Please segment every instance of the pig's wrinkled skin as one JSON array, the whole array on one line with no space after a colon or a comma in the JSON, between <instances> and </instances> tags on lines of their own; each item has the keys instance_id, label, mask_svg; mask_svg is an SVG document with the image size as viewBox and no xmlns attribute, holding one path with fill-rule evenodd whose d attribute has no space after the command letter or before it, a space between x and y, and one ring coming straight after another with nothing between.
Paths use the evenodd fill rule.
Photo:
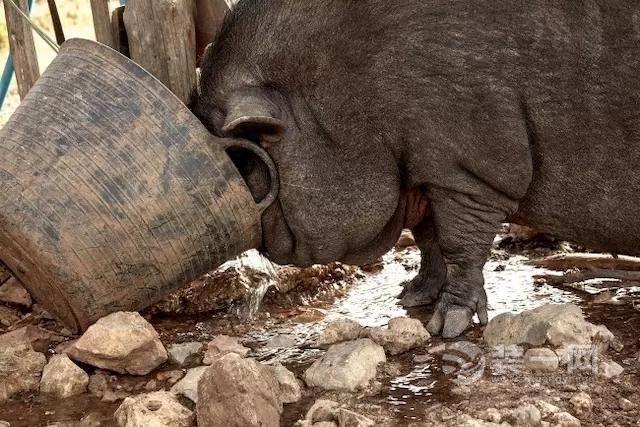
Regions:
<instances>
[{"instance_id":1,"label":"pig's wrinkled skin","mask_svg":"<svg viewBox=\"0 0 640 427\"><path fill-rule=\"evenodd\" d=\"M449 337L460 335L476 312L483 324L487 319L482 269L496 233L503 221L517 222L596 249L640 255L640 1L551 1L313 0L243 0L230 15L204 60L199 95L194 98L192 109L214 134L242 136L264 145L278 166L281 182L280 198L263 214L264 250L276 263L306 265L337 260L358 264L370 262L391 248L404 226L414 226L424 252L423 281L416 291L437 296L436 312L427 326L430 331ZM261 167L247 166L254 195L264 194L268 185ZM417 200L422 193L428 202Z\"/></svg>"}]
</instances>

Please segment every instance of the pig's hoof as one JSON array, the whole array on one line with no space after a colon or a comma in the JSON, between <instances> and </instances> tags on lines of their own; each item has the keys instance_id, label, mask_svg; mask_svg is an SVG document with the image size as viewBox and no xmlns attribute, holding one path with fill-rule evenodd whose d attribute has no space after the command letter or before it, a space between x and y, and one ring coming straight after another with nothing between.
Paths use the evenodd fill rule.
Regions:
<instances>
[{"instance_id":1,"label":"pig's hoof","mask_svg":"<svg viewBox=\"0 0 640 427\"><path fill-rule=\"evenodd\" d=\"M443 295L437 304L436 309L431 319L427 325L427 329L431 335L437 335L441 334L443 338L455 338L462 334L472 322L474 311L468 306L458 305L448 301L447 295ZM474 304L481 324L485 326L488 321L488 315L486 305L486 295L483 290L477 303Z\"/></svg>"},{"instance_id":2,"label":"pig's hoof","mask_svg":"<svg viewBox=\"0 0 640 427\"><path fill-rule=\"evenodd\" d=\"M441 288L444 283L440 284L432 280L424 280L421 275L417 275L414 279L405 283L402 291L398 297L400 298L400 303L403 307L408 308L434 304L433 303L436 301Z\"/></svg>"}]
</instances>

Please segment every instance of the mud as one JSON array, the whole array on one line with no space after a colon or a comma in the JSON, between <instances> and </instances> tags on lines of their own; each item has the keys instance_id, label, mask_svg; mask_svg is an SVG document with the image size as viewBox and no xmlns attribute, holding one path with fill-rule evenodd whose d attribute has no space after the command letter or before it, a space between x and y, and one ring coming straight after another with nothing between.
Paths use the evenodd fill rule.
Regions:
<instances>
[{"instance_id":1,"label":"mud","mask_svg":"<svg viewBox=\"0 0 640 427\"><path fill-rule=\"evenodd\" d=\"M289 426L304 415L313 402L320 397L347 403L351 408L379 421L380 425L455 425L460 414L476 416L485 408L496 407L505 413L522 403L542 399L574 414L568 399L578 390L584 390L592 396L595 410L591 413L578 415L583 425L637 425L638 409L626 412L618 409L618 399L623 396L637 403L640 396L637 353L640 349L636 331L640 330L640 313L633 307L638 290L619 281L599 280L575 286L551 285L535 278L539 276L558 276L563 273L535 267L528 262L533 258L566 249L561 247L545 248L504 248L494 252L485 269L486 285L490 303L490 317L505 311L517 312L549 302L573 302L580 305L593 323L606 325L624 345L621 351L609 350L609 355L626 369L622 376L610 381L588 378L581 382L547 383L545 378L530 377L524 385L523 379L497 377L488 369L479 381L468 385L458 385L444 372L440 351L442 340L434 338L423 348L390 359L387 365L371 388L357 394L327 392L305 389L301 402L285 406L282 425ZM305 270L279 269L261 279L265 282L248 295L235 294L233 281L242 282L233 272L217 277L206 277L144 314L160 333L163 344L191 341L207 341L221 333L239 336L252 350L251 356L265 362L280 361L299 376L323 350L315 346L316 337L328 322L344 314L366 326L384 326L390 318L407 315L425 320L431 315L428 309L418 308L406 311L396 303L401 284L416 273L419 263L419 253L414 246L390 252L374 266L362 271L337 264ZM84 425L113 425L112 415L120 402L104 402L89 393L81 396L59 401L40 395L26 395L0 405L0 419L11 422L11 426L43 426L55 422L76 422L89 416ZM110 387L121 395L140 393L151 379L156 380L156 389L171 387L166 381L159 381L155 372L145 377L114 376ZM51 352L60 341L72 338L61 336L60 326L41 314L23 311L15 307L3 307L21 319L20 324L38 324L52 332ZM481 328L477 324L458 339L473 343L484 350ZM225 282L235 296L223 301L213 296ZM265 301L257 312L251 305L261 293ZM611 297L594 300L593 295L612 290ZM170 371L177 368L167 365L159 371ZM272 285L280 281L280 289Z\"/></svg>"}]
</instances>

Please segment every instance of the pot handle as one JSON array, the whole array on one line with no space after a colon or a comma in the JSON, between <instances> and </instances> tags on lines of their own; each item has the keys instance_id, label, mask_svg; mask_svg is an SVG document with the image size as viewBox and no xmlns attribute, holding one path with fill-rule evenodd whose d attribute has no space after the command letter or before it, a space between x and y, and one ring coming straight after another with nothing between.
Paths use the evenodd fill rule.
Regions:
<instances>
[{"instance_id":1,"label":"pot handle","mask_svg":"<svg viewBox=\"0 0 640 427\"><path fill-rule=\"evenodd\" d=\"M261 215L277 198L279 190L279 180L276 166L272 159L266 151L262 147L255 143L243 139L225 138L222 141L225 150L233 147L242 148L252 152L264 162L268 170L271 186L269 192L265 198L257 204L257 209Z\"/></svg>"}]
</instances>

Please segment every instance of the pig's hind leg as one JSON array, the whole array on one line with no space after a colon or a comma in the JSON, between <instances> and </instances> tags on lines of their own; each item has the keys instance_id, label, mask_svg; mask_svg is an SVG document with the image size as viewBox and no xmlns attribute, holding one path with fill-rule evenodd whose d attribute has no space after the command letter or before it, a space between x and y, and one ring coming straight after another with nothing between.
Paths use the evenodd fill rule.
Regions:
<instances>
[{"instance_id":1,"label":"pig's hind leg","mask_svg":"<svg viewBox=\"0 0 640 427\"><path fill-rule=\"evenodd\" d=\"M420 224L412 229L417 244L421 253L421 262L418 274L411 280L405 283L404 288L399 296L401 305L407 308L433 304L437 299L442 288L446 281L446 275L447 269L438 244L435 237L432 218L429 216L423 220Z\"/></svg>"}]
</instances>

